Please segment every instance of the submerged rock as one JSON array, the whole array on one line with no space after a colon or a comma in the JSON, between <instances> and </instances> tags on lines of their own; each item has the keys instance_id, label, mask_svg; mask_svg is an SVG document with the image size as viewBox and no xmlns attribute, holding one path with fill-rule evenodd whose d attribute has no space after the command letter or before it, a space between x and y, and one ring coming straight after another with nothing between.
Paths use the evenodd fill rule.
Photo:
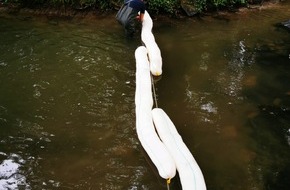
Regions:
<instances>
[{"instance_id":1,"label":"submerged rock","mask_svg":"<svg viewBox=\"0 0 290 190\"><path fill-rule=\"evenodd\" d=\"M279 30L285 30L289 32L290 32L290 19L282 22L279 22L273 25Z\"/></svg>"},{"instance_id":2,"label":"submerged rock","mask_svg":"<svg viewBox=\"0 0 290 190\"><path fill-rule=\"evenodd\" d=\"M290 20L282 22L281 21L281 25L290 31Z\"/></svg>"}]
</instances>

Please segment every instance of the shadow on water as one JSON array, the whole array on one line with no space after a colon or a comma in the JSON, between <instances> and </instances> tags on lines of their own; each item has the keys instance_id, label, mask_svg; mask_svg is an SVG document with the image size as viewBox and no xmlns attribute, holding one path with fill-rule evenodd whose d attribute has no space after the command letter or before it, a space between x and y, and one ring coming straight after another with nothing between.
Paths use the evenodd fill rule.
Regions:
<instances>
[{"instance_id":1,"label":"shadow on water","mask_svg":"<svg viewBox=\"0 0 290 190\"><path fill-rule=\"evenodd\" d=\"M254 149L258 156L253 161L253 166L252 171L259 179L264 185L265 189L288 189L290 184L288 180L290 176L289 173L290 163L288 158L289 156L289 132L290 128L289 121L290 120L289 113L289 108L287 109L275 106L260 106L260 114L254 118L250 119L251 129L251 137L256 140L251 145L253 149Z\"/></svg>"},{"instance_id":2,"label":"shadow on water","mask_svg":"<svg viewBox=\"0 0 290 190\"><path fill-rule=\"evenodd\" d=\"M289 173L290 163L289 159L290 154L289 149L290 141L290 110L289 87L288 82L290 78L289 70L290 68L289 62L290 40L288 36L288 38L277 42L260 45L256 49L257 54L256 65L261 69L256 79L256 87L252 89L245 89L244 92L251 101L256 101L258 105L258 113L253 117L249 118L250 126L250 134L252 138L251 148L256 152L257 156L252 162L253 168L251 168L256 177L264 184L264 189L288 189L290 184L288 180L290 177L290 171Z\"/></svg>"}]
</instances>

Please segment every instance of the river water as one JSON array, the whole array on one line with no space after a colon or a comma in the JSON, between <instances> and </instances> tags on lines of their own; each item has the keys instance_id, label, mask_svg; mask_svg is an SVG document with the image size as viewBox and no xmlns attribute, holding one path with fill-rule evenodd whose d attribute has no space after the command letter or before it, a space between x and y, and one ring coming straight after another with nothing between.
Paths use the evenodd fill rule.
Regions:
<instances>
[{"instance_id":1,"label":"river water","mask_svg":"<svg viewBox=\"0 0 290 190\"><path fill-rule=\"evenodd\" d=\"M6 14L0 13L0 189L33 189L73 189L77 190L100 189L106 190L141 189L166 189L166 181L159 177L157 171L139 142L135 128L135 64L134 51L140 44L140 36L128 41L121 27L116 22L113 15L90 20L37 17L24 14ZM290 32L275 25L290 18L290 4L285 1L284 6L277 6L267 9L244 11L228 15L224 14L179 20L160 18L154 19L154 34L161 51L163 60L163 75L155 81L158 106L168 114L203 172L208 190L239 190L289 189L290 185L290 109ZM177 174L170 184L170 189L181 190L180 181Z\"/></svg>"}]
</instances>

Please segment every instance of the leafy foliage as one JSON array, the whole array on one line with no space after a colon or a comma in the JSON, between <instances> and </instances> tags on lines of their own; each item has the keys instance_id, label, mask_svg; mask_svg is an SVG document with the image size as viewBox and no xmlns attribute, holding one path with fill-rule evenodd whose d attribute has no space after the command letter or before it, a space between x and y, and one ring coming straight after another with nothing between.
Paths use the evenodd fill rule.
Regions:
<instances>
[{"instance_id":1,"label":"leafy foliage","mask_svg":"<svg viewBox=\"0 0 290 190\"><path fill-rule=\"evenodd\" d=\"M150 0L152 1L148 1L149 6L147 7L151 10L158 13L158 12L163 11L169 13L174 13L174 11L178 6L178 1L176 0Z\"/></svg>"},{"instance_id":2,"label":"leafy foliage","mask_svg":"<svg viewBox=\"0 0 290 190\"><path fill-rule=\"evenodd\" d=\"M1 2L8 3L18 3L28 7L49 5L52 6L70 6L91 7L97 7L103 10L112 9L117 5L120 6L125 0L4 0ZM215 7L216 9L229 6L238 5L245 5L248 0L186 0L194 5L198 12L202 12L208 9L208 7ZM180 0L145 0L148 10L157 13L163 12L165 13L174 14L180 7Z\"/></svg>"},{"instance_id":3,"label":"leafy foliage","mask_svg":"<svg viewBox=\"0 0 290 190\"><path fill-rule=\"evenodd\" d=\"M193 4L194 4L197 11L198 12L202 12L209 9L218 9L227 7L240 6L245 6L247 4L248 0L188 0Z\"/></svg>"},{"instance_id":4,"label":"leafy foliage","mask_svg":"<svg viewBox=\"0 0 290 190\"><path fill-rule=\"evenodd\" d=\"M205 0L190 0L191 3L195 5L196 11L200 13L201 12L206 9L206 5L207 1Z\"/></svg>"}]
</instances>

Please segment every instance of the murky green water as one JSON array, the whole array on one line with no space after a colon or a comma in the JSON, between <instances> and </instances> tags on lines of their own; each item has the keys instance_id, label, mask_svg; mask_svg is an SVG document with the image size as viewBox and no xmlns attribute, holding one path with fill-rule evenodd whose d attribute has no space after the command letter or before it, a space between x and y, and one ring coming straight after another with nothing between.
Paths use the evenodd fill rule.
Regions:
<instances>
[{"instance_id":1,"label":"murky green water","mask_svg":"<svg viewBox=\"0 0 290 190\"><path fill-rule=\"evenodd\" d=\"M125 40L123 31L112 16L91 21L53 19L29 17L25 15L0 15L0 189L105 189L166 189L165 181L159 177L154 167L139 143L135 129L135 64L134 51L140 43L138 37L132 41ZM216 190L249 189L253 190L272 189L288 189L290 173L290 110L290 58L290 33L282 28L274 27L276 23L290 19L290 7L289 3L283 7L239 13L228 16L208 17L188 19L182 21L161 19L154 20L154 33L162 54L163 62L163 76L155 84L159 106L169 115L203 172L208 189ZM177 176L172 180L171 189L181 189L179 180Z\"/></svg>"}]
</instances>

